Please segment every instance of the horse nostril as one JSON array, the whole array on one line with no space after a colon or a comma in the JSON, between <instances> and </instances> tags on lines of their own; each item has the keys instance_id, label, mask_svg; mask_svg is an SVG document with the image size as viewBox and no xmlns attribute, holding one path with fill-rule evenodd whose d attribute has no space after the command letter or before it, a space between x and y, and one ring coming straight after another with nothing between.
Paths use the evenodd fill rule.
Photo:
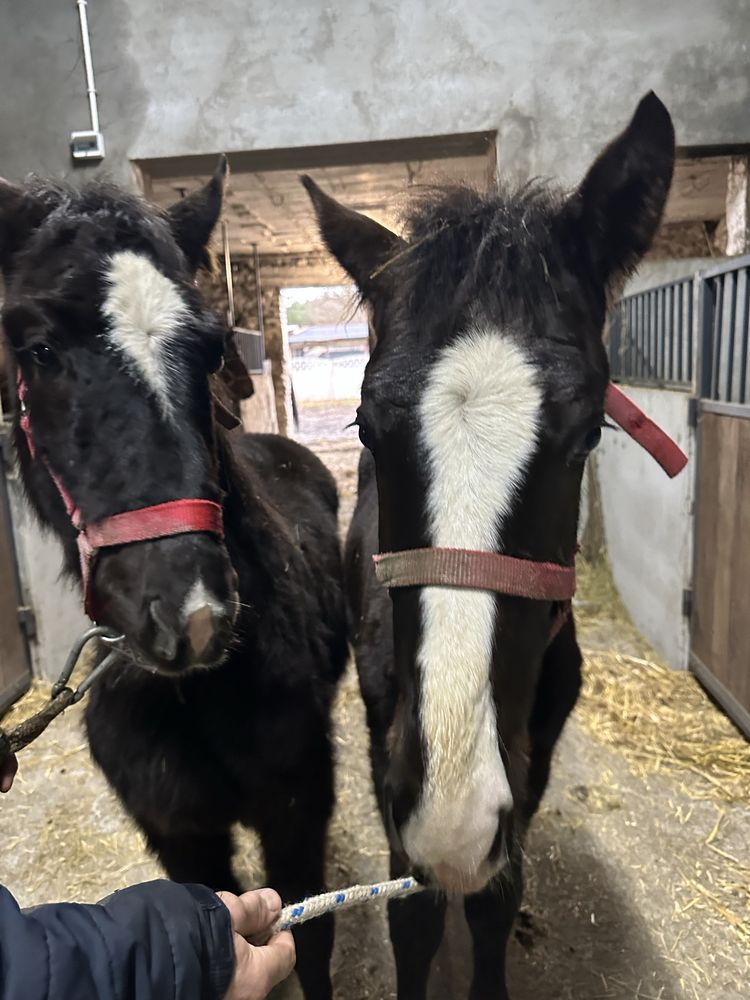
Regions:
<instances>
[{"instance_id":1,"label":"horse nostril","mask_svg":"<svg viewBox=\"0 0 750 1000\"><path fill-rule=\"evenodd\" d=\"M155 629L153 648L157 656L166 661L173 661L176 657L178 649L178 637L176 633L167 621L164 615L159 600L155 599L150 602L149 609L149 614Z\"/></svg>"}]
</instances>

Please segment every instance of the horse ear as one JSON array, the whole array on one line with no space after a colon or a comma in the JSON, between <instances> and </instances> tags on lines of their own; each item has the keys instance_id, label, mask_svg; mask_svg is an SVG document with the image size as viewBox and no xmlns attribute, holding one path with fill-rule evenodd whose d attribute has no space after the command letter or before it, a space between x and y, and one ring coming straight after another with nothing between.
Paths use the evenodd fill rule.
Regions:
<instances>
[{"instance_id":1,"label":"horse ear","mask_svg":"<svg viewBox=\"0 0 750 1000\"><path fill-rule=\"evenodd\" d=\"M583 226L589 255L599 279L607 283L630 272L649 248L660 221L671 183L675 154L675 135L671 118L665 106L653 92L649 92L640 102L628 126L600 155L592 166L572 200L571 205Z\"/></svg>"},{"instance_id":2,"label":"horse ear","mask_svg":"<svg viewBox=\"0 0 750 1000\"><path fill-rule=\"evenodd\" d=\"M376 273L405 243L399 236L373 220L343 205L327 194L306 174L300 178L311 199L316 215L321 235L329 250L356 283L364 299L371 300L381 284Z\"/></svg>"},{"instance_id":3,"label":"horse ear","mask_svg":"<svg viewBox=\"0 0 750 1000\"><path fill-rule=\"evenodd\" d=\"M34 196L23 189L0 178L0 267L5 277L9 272L15 255L24 245L50 211L50 207Z\"/></svg>"},{"instance_id":4,"label":"horse ear","mask_svg":"<svg viewBox=\"0 0 750 1000\"><path fill-rule=\"evenodd\" d=\"M169 208L167 212L169 223L177 243L184 253L193 270L210 266L211 256L208 249L209 242L220 216L228 169L227 157L222 155L213 176L205 186L181 199Z\"/></svg>"}]
</instances>

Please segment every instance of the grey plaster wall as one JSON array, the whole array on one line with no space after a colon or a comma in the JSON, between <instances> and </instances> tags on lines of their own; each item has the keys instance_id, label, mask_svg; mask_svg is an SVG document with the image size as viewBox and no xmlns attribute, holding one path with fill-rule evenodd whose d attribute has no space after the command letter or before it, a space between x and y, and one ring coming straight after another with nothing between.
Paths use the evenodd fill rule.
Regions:
<instances>
[{"instance_id":1,"label":"grey plaster wall","mask_svg":"<svg viewBox=\"0 0 750 1000\"><path fill-rule=\"evenodd\" d=\"M30 643L32 670L37 675L52 679L58 676L74 641L90 624L83 612L80 592L71 581L61 576L63 557L61 546L49 532L43 531L26 502L18 479L14 474L9 477L9 493L24 601L31 606L35 614L36 636Z\"/></svg>"},{"instance_id":2,"label":"grey plaster wall","mask_svg":"<svg viewBox=\"0 0 750 1000\"><path fill-rule=\"evenodd\" d=\"M221 0L90 0L89 11L102 121L108 152L104 167L120 180L132 180L129 159L193 153L282 147L498 129L500 162L509 173L556 175L573 182L602 143L625 122L639 96L651 86L670 105L683 146L750 143L750 5L747 0L626 0L465 0L405 0L397 4L344 0ZM0 174L19 179L30 169L54 176L72 172L68 151L68 132L88 125L74 0L2 0L0 7Z\"/></svg>"},{"instance_id":3,"label":"grey plaster wall","mask_svg":"<svg viewBox=\"0 0 750 1000\"><path fill-rule=\"evenodd\" d=\"M31 172L56 178L90 176L96 167L73 167L69 149L70 132L90 128L80 41L78 15L74 0L0 0L0 175L16 182ZM102 168L120 182L133 184L134 178L128 159L139 132L143 129L148 103L140 68L129 52L141 48L134 33L157 28L138 24L139 15L132 5L120 0L90 0L88 7L97 87L100 93L100 117L108 152Z\"/></svg>"},{"instance_id":4,"label":"grey plaster wall","mask_svg":"<svg viewBox=\"0 0 750 1000\"><path fill-rule=\"evenodd\" d=\"M624 385L623 389L656 423L672 436L689 457L689 465L676 477L670 480L649 455L622 430L606 430L596 454L596 466L601 496L607 550L615 583L634 623L669 665L676 668L687 668L689 652L689 624L682 614L682 592L691 586L692 555L695 436L688 423L689 393Z\"/></svg>"},{"instance_id":5,"label":"grey plaster wall","mask_svg":"<svg viewBox=\"0 0 750 1000\"><path fill-rule=\"evenodd\" d=\"M623 291L623 295L631 295L685 277L693 276L700 271L722 262L727 259L723 257L695 257L670 260L647 260L641 263L636 273L628 282Z\"/></svg>"},{"instance_id":6,"label":"grey plaster wall","mask_svg":"<svg viewBox=\"0 0 750 1000\"><path fill-rule=\"evenodd\" d=\"M689 665L689 622L682 614L682 591L691 587L694 520L693 509L695 474L695 431L689 427L688 408L691 393L625 385L621 388L682 447L689 457L689 465L671 481L650 456L621 430L607 430L595 455L607 552L616 585L634 623L670 666L682 669ZM645 261L623 291L632 294L684 276L691 276L718 261L710 258Z\"/></svg>"}]
</instances>

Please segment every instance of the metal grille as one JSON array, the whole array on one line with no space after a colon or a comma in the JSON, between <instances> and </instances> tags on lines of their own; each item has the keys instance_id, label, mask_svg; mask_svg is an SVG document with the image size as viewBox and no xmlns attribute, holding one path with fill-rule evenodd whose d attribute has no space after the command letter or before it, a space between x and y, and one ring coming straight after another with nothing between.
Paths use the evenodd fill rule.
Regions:
<instances>
[{"instance_id":1,"label":"metal grille","mask_svg":"<svg viewBox=\"0 0 750 1000\"><path fill-rule=\"evenodd\" d=\"M610 316L609 329L609 360L613 380L667 387L683 388L692 386L694 369L693 332L693 278L687 277L620 299Z\"/></svg>"},{"instance_id":2,"label":"metal grille","mask_svg":"<svg viewBox=\"0 0 750 1000\"><path fill-rule=\"evenodd\" d=\"M750 378L748 342L750 337L750 255L732 260L700 274L701 338L700 392L703 398L718 402L737 404L750 404Z\"/></svg>"},{"instance_id":3,"label":"metal grille","mask_svg":"<svg viewBox=\"0 0 750 1000\"><path fill-rule=\"evenodd\" d=\"M235 327L233 331L236 347L241 359L250 374L262 374L265 355L263 334L258 331Z\"/></svg>"}]
</instances>

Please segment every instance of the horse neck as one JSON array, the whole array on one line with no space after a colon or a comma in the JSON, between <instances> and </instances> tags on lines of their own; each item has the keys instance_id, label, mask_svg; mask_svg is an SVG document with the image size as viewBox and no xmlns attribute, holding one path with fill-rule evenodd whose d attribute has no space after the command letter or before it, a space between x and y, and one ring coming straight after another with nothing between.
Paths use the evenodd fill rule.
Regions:
<instances>
[{"instance_id":1,"label":"horse neck","mask_svg":"<svg viewBox=\"0 0 750 1000\"><path fill-rule=\"evenodd\" d=\"M249 456L236 454L226 433L219 429L219 468L222 485L226 492L224 503L224 522L225 540L233 565L239 574L242 587L243 568L257 578L260 574L265 578L267 586L272 587L273 581L286 572L299 553L299 549L286 521L269 498L260 473L255 469Z\"/></svg>"}]
</instances>

